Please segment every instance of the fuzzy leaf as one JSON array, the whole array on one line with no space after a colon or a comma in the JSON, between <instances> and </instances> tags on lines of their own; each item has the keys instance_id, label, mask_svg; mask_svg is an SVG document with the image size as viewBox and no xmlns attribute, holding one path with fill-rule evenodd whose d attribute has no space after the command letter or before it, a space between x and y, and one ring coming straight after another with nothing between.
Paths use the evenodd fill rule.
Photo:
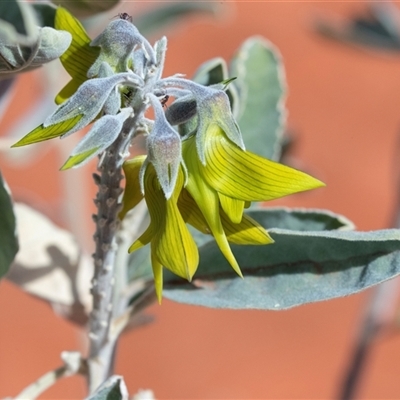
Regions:
<instances>
[{"instance_id":1,"label":"fuzzy leaf","mask_svg":"<svg viewBox=\"0 0 400 400\"><path fill-rule=\"evenodd\" d=\"M50 303L53 309L64 317L80 325L85 325L91 308L90 279L93 274L93 263L91 257L80 249L74 237L68 232L56 226L45 216L23 204L15 203L15 211L18 225L18 232L20 239L20 249L6 278L11 281L25 291Z\"/></svg>"},{"instance_id":2,"label":"fuzzy leaf","mask_svg":"<svg viewBox=\"0 0 400 400\"><path fill-rule=\"evenodd\" d=\"M286 92L286 85L283 67L279 51L268 41L260 37L252 37L245 41L232 61L231 70L231 75L238 79L232 84L238 86L239 112L237 119L247 149L270 159L278 160L281 152L282 136L286 115L286 111L284 107L284 100Z\"/></svg>"},{"instance_id":3,"label":"fuzzy leaf","mask_svg":"<svg viewBox=\"0 0 400 400\"><path fill-rule=\"evenodd\" d=\"M35 12L40 26L46 26L50 27L55 28L55 17L57 9L57 8L50 4L31 3L31 5Z\"/></svg>"},{"instance_id":4,"label":"fuzzy leaf","mask_svg":"<svg viewBox=\"0 0 400 400\"><path fill-rule=\"evenodd\" d=\"M288 230L307 231L346 230L350 230L354 229L354 224L345 217L327 210L309 209L295 209L272 207L274 208L254 209L245 213L268 229L275 228L279 228Z\"/></svg>"},{"instance_id":5,"label":"fuzzy leaf","mask_svg":"<svg viewBox=\"0 0 400 400\"><path fill-rule=\"evenodd\" d=\"M9 43L31 45L37 40L37 20L30 3L23 1L9 0L0 2L0 38L2 43Z\"/></svg>"},{"instance_id":6,"label":"fuzzy leaf","mask_svg":"<svg viewBox=\"0 0 400 400\"><path fill-rule=\"evenodd\" d=\"M400 230L389 230L370 232L332 231L326 232L302 232L274 229L269 232L276 243L266 246L231 246L244 274L244 279L239 279L229 270L229 266L214 243L208 243L200 249L200 266L192 285L165 274L164 296L175 301L218 308L281 310L308 303L346 296L360 291L389 279L396 277L400 272Z\"/></svg>"},{"instance_id":7,"label":"fuzzy leaf","mask_svg":"<svg viewBox=\"0 0 400 400\"><path fill-rule=\"evenodd\" d=\"M30 47L11 43L0 43L0 52L1 56L0 71L3 74L17 73L18 72L31 70L51 61L61 56L67 49L71 41L71 36L68 32L58 31L49 27L42 28L38 28L38 34L37 41L38 45L34 44Z\"/></svg>"},{"instance_id":8,"label":"fuzzy leaf","mask_svg":"<svg viewBox=\"0 0 400 400\"><path fill-rule=\"evenodd\" d=\"M207 61L200 66L197 70L194 76L193 80L201 84L206 86L215 85L234 77L228 74L228 68L225 60L219 57L215 58ZM233 113L235 117L238 111L238 93L235 85L228 85L226 92L228 96Z\"/></svg>"},{"instance_id":9,"label":"fuzzy leaf","mask_svg":"<svg viewBox=\"0 0 400 400\"><path fill-rule=\"evenodd\" d=\"M18 250L18 241L16 235L16 223L10 194L6 187L1 175L0 173L0 250L0 277L2 277L8 270Z\"/></svg>"},{"instance_id":10,"label":"fuzzy leaf","mask_svg":"<svg viewBox=\"0 0 400 400\"><path fill-rule=\"evenodd\" d=\"M207 86L219 83L223 81L228 78L228 69L225 60L219 57L217 57L207 61L200 65L195 73L194 77L194 81L203 85Z\"/></svg>"}]
</instances>

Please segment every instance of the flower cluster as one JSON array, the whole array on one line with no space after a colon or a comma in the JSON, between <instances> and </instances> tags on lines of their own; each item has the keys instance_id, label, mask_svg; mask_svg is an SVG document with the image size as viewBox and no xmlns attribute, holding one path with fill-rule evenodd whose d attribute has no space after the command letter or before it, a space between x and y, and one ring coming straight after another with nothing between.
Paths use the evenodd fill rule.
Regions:
<instances>
[{"instance_id":1,"label":"flower cluster","mask_svg":"<svg viewBox=\"0 0 400 400\"><path fill-rule=\"evenodd\" d=\"M60 59L73 79L57 96L58 108L44 123L20 140L15 147L73 133L93 122L93 126L72 152L63 169L79 166L103 152L122 134L127 138L120 150L124 155L133 137L141 131L146 135L147 155L136 157L123 163L126 182L120 219L144 198L147 204L151 220L149 227L130 247L131 252L147 244L151 245L151 258L157 296L161 301L164 267L190 281L196 271L199 261L198 248L186 224L214 237L221 251L236 273L243 276L229 244L264 245L273 242L266 230L243 212L254 201L265 201L322 186L321 182L304 173L246 151L240 130L232 115L229 100L222 86L206 87L178 76L161 78L166 50L166 39L162 38L153 48L128 19L123 18L112 21L102 34L91 42L81 25L66 10L59 8L56 14L56 28L70 31L73 37L71 46ZM183 137L177 127L188 122L195 128ZM145 112L150 106L154 110L154 120L146 119ZM165 110L163 102L170 97L175 99Z\"/></svg>"}]
</instances>

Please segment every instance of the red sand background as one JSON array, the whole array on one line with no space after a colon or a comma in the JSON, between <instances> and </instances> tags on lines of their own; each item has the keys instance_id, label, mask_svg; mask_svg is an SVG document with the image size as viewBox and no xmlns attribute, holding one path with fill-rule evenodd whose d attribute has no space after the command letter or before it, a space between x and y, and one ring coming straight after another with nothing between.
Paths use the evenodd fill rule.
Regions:
<instances>
[{"instance_id":1,"label":"red sand background","mask_svg":"<svg viewBox=\"0 0 400 400\"><path fill-rule=\"evenodd\" d=\"M202 16L189 18L188 23L169 35L169 49L165 75L180 72L192 75L201 62L215 56L230 58L241 42L251 35L260 34L272 41L281 51L284 59L289 89L289 127L295 129L298 139L294 155L302 167L327 183L327 188L273 203L291 206L327 208L347 216L362 230L382 229L389 226L395 201L395 156L400 120L400 55L381 55L359 51L318 37L310 30L310 19L317 10L348 16L366 8L363 2L249 2L224 2L231 10L230 16L216 20ZM284 312L225 311L187 306L165 300L162 306L155 305L148 310L156 317L155 323L128 333L122 339L118 350L117 373L123 375L132 394L140 388L152 388L159 399L215 399L219 398L262 399L330 399L336 396L369 292L343 299L309 305ZM78 329L56 316L46 304L30 297L5 280L0 287L0 397L15 396L21 389L47 371L58 366L60 351L82 349L83 337ZM49 151L35 168L21 170L0 160L0 166L16 197L32 196L52 217L57 216L58 204L62 195L58 169L62 161ZM373 349L358 398L389 399L400 398L400 334L379 341ZM24 75L18 84L13 110L1 126L1 135L5 134L11 118L22 118L25 105L35 100L35 74ZM75 377L63 381L43 395L42 399L77 399L85 396L84 379ZM90 171L85 169L89 190L93 193ZM90 224L91 199L87 199L88 217L86 223ZM131 11L135 4L121 6L120 11Z\"/></svg>"}]
</instances>

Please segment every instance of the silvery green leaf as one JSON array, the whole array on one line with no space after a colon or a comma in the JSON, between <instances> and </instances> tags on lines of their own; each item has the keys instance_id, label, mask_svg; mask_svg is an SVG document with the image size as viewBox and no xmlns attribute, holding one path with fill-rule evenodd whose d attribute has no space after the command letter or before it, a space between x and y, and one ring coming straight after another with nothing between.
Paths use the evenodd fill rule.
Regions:
<instances>
[{"instance_id":1,"label":"silvery green leaf","mask_svg":"<svg viewBox=\"0 0 400 400\"><path fill-rule=\"evenodd\" d=\"M68 48L71 42L72 38L71 34L65 31L58 31L48 26L43 28L37 28L38 32L37 43L29 47L18 44L0 43L0 75L7 75L23 71L27 71L36 68L61 56Z\"/></svg>"},{"instance_id":2,"label":"silvery green leaf","mask_svg":"<svg viewBox=\"0 0 400 400\"><path fill-rule=\"evenodd\" d=\"M30 3L24 1L12 0L0 1L0 42L11 44L19 44L29 46L33 45L37 40L37 34L38 36L37 28L38 22L34 11Z\"/></svg>"},{"instance_id":3,"label":"silvery green leaf","mask_svg":"<svg viewBox=\"0 0 400 400\"><path fill-rule=\"evenodd\" d=\"M16 222L10 194L8 188L3 180L3 179L0 173L0 251L0 277L6 274L18 250L18 242L16 234Z\"/></svg>"},{"instance_id":4,"label":"silvery green leaf","mask_svg":"<svg viewBox=\"0 0 400 400\"><path fill-rule=\"evenodd\" d=\"M328 210L310 209L302 209L298 208L294 209L277 207L268 208L254 209L244 212L267 229L276 228L301 231L316 231L339 230L350 230L354 229L354 224L344 216L332 212Z\"/></svg>"},{"instance_id":5,"label":"silvery green leaf","mask_svg":"<svg viewBox=\"0 0 400 400\"><path fill-rule=\"evenodd\" d=\"M327 231L302 232L277 229L268 231L276 243L264 246L243 246L231 245L232 249L244 275L244 280L236 276L214 242L205 244L200 250L200 265L192 284L182 280L165 275L164 297L180 302L218 308L281 310L304 304L350 295L400 275L400 230L388 230L369 232L358 232L337 230Z\"/></svg>"},{"instance_id":6,"label":"silvery green leaf","mask_svg":"<svg viewBox=\"0 0 400 400\"><path fill-rule=\"evenodd\" d=\"M286 83L281 56L277 48L264 38L258 37L251 37L244 42L232 61L231 74L238 78L232 83L238 87L239 111L237 117L237 121L243 134L244 141L248 150L274 160L278 160L281 152L283 130L286 119L286 112L284 104L286 93Z\"/></svg>"},{"instance_id":7,"label":"silvery green leaf","mask_svg":"<svg viewBox=\"0 0 400 400\"><path fill-rule=\"evenodd\" d=\"M128 72L123 74L117 74L110 77L89 79L81 85L75 94L57 108L54 113L45 120L43 125L46 127L68 120L79 115L84 115L75 126L64 134L63 137L73 133L83 128L95 119L102 109L105 103L116 85L126 83L133 85L136 83L136 75Z\"/></svg>"},{"instance_id":8,"label":"silvery green leaf","mask_svg":"<svg viewBox=\"0 0 400 400\"><path fill-rule=\"evenodd\" d=\"M121 132L124 121L132 114L132 108L124 108L116 115L105 115L95 122L91 129L78 144L73 150L67 161L61 169L63 170L84 165L95 156L101 153L113 143Z\"/></svg>"},{"instance_id":9,"label":"silvery green leaf","mask_svg":"<svg viewBox=\"0 0 400 400\"><path fill-rule=\"evenodd\" d=\"M72 38L71 34L69 32L56 30L49 27L45 27L40 29L39 38L40 43L36 54L32 61L32 66L39 66L43 64L53 60L61 56L68 48L71 42Z\"/></svg>"},{"instance_id":10,"label":"silvery green leaf","mask_svg":"<svg viewBox=\"0 0 400 400\"><path fill-rule=\"evenodd\" d=\"M38 22L39 26L45 27L44 26L55 28L55 17L57 9L58 8L51 4L41 3L31 3L31 5L35 12Z\"/></svg>"},{"instance_id":11,"label":"silvery green leaf","mask_svg":"<svg viewBox=\"0 0 400 400\"><path fill-rule=\"evenodd\" d=\"M224 59L220 57L216 57L205 62L199 66L195 73L193 78L196 82L201 84L207 86L221 82L228 78L228 70L227 65Z\"/></svg>"},{"instance_id":12,"label":"silvery green leaf","mask_svg":"<svg viewBox=\"0 0 400 400\"><path fill-rule=\"evenodd\" d=\"M18 232L20 239L20 249L6 278L28 293L50 303L53 309L64 317L80 325L85 325L91 308L90 280L93 275L93 263L91 257L82 251L73 235L55 225L44 215L24 204L16 203L15 210Z\"/></svg>"}]
</instances>

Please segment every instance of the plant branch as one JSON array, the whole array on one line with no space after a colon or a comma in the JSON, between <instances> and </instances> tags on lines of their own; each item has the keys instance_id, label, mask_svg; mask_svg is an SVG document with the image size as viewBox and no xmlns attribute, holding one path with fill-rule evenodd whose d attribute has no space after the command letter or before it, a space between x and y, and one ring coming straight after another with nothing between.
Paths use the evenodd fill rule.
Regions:
<instances>
[{"instance_id":1,"label":"plant branch","mask_svg":"<svg viewBox=\"0 0 400 400\"><path fill-rule=\"evenodd\" d=\"M95 201L97 208L97 213L94 217L96 224L96 231L94 236L96 247L93 255L95 268L91 291L93 298L93 307L89 321L89 336L90 344L88 361L89 371L89 385L90 393L94 392L101 383L105 381L112 371L112 357L115 341L110 339L109 335L110 323L112 319L113 309L114 270L116 254L116 232L119 226L118 213L120 206L117 200L122 191L120 184L122 179L121 170L125 151L131 139L131 135L137 122L137 113L132 117L127 119L118 138L105 152L98 168L100 175L94 174L94 178L98 188L98 192Z\"/></svg>"},{"instance_id":2,"label":"plant branch","mask_svg":"<svg viewBox=\"0 0 400 400\"><path fill-rule=\"evenodd\" d=\"M61 357L64 361L64 365L46 373L35 382L30 385L17 395L13 400L32 400L36 398L62 378L71 376L79 373L84 375L86 372L85 363L80 354L75 352L63 352Z\"/></svg>"}]
</instances>

